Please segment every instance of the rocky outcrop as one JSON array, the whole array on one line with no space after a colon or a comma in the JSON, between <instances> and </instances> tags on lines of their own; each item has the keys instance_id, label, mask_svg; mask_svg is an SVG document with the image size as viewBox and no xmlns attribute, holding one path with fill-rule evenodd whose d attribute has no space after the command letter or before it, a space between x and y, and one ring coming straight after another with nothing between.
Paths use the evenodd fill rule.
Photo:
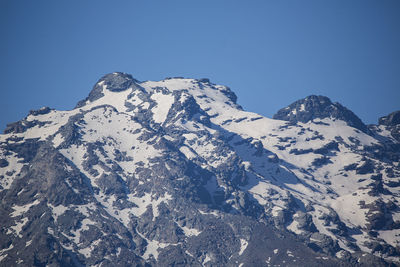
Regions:
<instances>
[{"instance_id":1,"label":"rocky outcrop","mask_svg":"<svg viewBox=\"0 0 400 267\"><path fill-rule=\"evenodd\" d=\"M400 124L400 111L395 111L386 116L379 118L379 124L382 125L391 126L395 126Z\"/></svg>"},{"instance_id":2,"label":"rocky outcrop","mask_svg":"<svg viewBox=\"0 0 400 267\"><path fill-rule=\"evenodd\" d=\"M366 126L354 113L343 106L339 103L332 103L328 97L322 96L311 95L303 99L296 101L288 106L279 110L273 117L275 119L288 121L293 123L300 122L305 123L317 119L321 119L330 118L345 121L348 125L356 128L364 132L368 131Z\"/></svg>"},{"instance_id":3,"label":"rocky outcrop","mask_svg":"<svg viewBox=\"0 0 400 267\"><path fill-rule=\"evenodd\" d=\"M390 131L392 137L400 143L400 111L396 111L392 113L391 113L388 115L380 118L379 121L379 125L387 126L386 127L389 132ZM399 149L398 146L397 149Z\"/></svg>"}]
</instances>

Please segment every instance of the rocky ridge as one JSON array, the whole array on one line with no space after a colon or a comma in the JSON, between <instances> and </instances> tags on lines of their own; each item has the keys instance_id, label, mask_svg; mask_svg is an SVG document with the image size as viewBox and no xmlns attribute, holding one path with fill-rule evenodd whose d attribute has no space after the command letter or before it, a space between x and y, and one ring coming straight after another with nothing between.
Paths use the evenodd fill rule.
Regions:
<instances>
[{"instance_id":1,"label":"rocky ridge","mask_svg":"<svg viewBox=\"0 0 400 267\"><path fill-rule=\"evenodd\" d=\"M170 78L157 82L149 81L141 82L124 73L111 73L101 78L87 98L79 102L72 111L59 111L48 108L33 111L23 120L9 125L0 139L0 265L43 266L167 266L171 265L194 266L319 266L386 266L399 264L400 221L399 196L400 183L399 146L397 112L380 119L378 125L366 125L350 110L321 96L309 96L282 109L271 119L243 110L237 103L237 96L227 87L213 84L207 79Z\"/></svg>"},{"instance_id":2,"label":"rocky ridge","mask_svg":"<svg viewBox=\"0 0 400 267\"><path fill-rule=\"evenodd\" d=\"M275 119L289 121L294 123L299 122L306 123L313 120L318 119L322 119L329 118L335 120L340 120L346 122L348 125L358 129L364 132L367 132L367 126L351 111L337 102L333 103L331 101L328 97L312 95L297 101L293 103L287 107L280 110L272 117Z\"/></svg>"}]
</instances>

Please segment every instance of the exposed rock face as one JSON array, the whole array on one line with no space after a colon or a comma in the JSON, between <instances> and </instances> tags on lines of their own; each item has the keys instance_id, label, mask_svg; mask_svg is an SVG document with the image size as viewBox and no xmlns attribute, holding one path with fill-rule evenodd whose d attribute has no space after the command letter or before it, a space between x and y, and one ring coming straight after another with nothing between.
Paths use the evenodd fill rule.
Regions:
<instances>
[{"instance_id":1,"label":"exposed rock face","mask_svg":"<svg viewBox=\"0 0 400 267\"><path fill-rule=\"evenodd\" d=\"M133 75L124 73L118 72L113 73L107 74L100 79L95 85L89 95L86 99L81 101L77 104L76 108L82 107L88 101L92 102L104 96L103 90L108 90L114 92L120 92L128 89L135 86L139 82L131 76Z\"/></svg>"},{"instance_id":2,"label":"exposed rock face","mask_svg":"<svg viewBox=\"0 0 400 267\"><path fill-rule=\"evenodd\" d=\"M126 90L132 86L134 84L138 82L137 80L136 80L129 74L118 72L115 73L107 74L99 80L99 83L103 82L104 86L105 85L106 89L114 92L118 92Z\"/></svg>"},{"instance_id":3,"label":"exposed rock face","mask_svg":"<svg viewBox=\"0 0 400 267\"><path fill-rule=\"evenodd\" d=\"M332 103L328 97L322 96L311 95L303 99L296 101L285 108L279 110L272 118L282 120L293 122L301 122L305 123L313 120L318 119L330 118L345 121L348 125L361 130L361 131L366 132L367 128L365 124L351 111L346 108L339 103Z\"/></svg>"},{"instance_id":4,"label":"exposed rock face","mask_svg":"<svg viewBox=\"0 0 400 267\"><path fill-rule=\"evenodd\" d=\"M400 111L396 111L392 113L379 119L379 125L384 127L385 128L389 131L390 131L391 136L399 142L400 142Z\"/></svg>"},{"instance_id":5,"label":"exposed rock face","mask_svg":"<svg viewBox=\"0 0 400 267\"><path fill-rule=\"evenodd\" d=\"M100 79L87 98L70 111L59 111L46 108L31 112L26 118L10 125L0 139L0 266L295 266L388 266L399 263L400 251L400 189L399 142L389 131L396 120L394 116L365 130L361 121L350 111L324 97L312 96L294 103L276 115L279 120L269 119L243 110L237 103L236 95L227 87L211 83L208 79L169 78L158 82L141 82L124 73L111 73Z\"/></svg>"},{"instance_id":6,"label":"exposed rock face","mask_svg":"<svg viewBox=\"0 0 400 267\"><path fill-rule=\"evenodd\" d=\"M400 111L396 111L386 116L382 117L379 119L379 123L380 125L395 126L400 124Z\"/></svg>"}]
</instances>

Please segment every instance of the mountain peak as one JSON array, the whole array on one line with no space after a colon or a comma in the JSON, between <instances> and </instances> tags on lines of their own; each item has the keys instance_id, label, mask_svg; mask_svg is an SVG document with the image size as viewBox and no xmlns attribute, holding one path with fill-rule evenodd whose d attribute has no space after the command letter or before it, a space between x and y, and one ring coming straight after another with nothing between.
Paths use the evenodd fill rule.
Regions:
<instances>
[{"instance_id":1,"label":"mountain peak","mask_svg":"<svg viewBox=\"0 0 400 267\"><path fill-rule=\"evenodd\" d=\"M381 127L383 125L390 133L393 138L399 142L400 142L400 110L398 110L380 118L379 119L378 123Z\"/></svg>"},{"instance_id":2,"label":"mountain peak","mask_svg":"<svg viewBox=\"0 0 400 267\"><path fill-rule=\"evenodd\" d=\"M129 74L121 72L114 72L105 75L101 78L99 80L94 86L88 97L77 104L76 108L79 108L85 105L87 101L92 102L104 96L103 90L106 89L113 92L119 92L124 91L133 86L137 85L139 81L135 79Z\"/></svg>"},{"instance_id":3,"label":"mountain peak","mask_svg":"<svg viewBox=\"0 0 400 267\"><path fill-rule=\"evenodd\" d=\"M114 92L118 92L123 91L127 89L134 84L139 82L139 81L133 78L132 75L126 73L120 72L116 72L108 74L107 74L102 77L98 82L97 84L104 85L106 89Z\"/></svg>"},{"instance_id":4,"label":"mountain peak","mask_svg":"<svg viewBox=\"0 0 400 267\"><path fill-rule=\"evenodd\" d=\"M364 132L367 132L367 127L353 112L337 102L332 102L328 97L319 95L310 95L305 98L298 100L294 102L288 106L279 110L272 118L282 120L293 122L301 122L305 123L317 119L331 118L345 121L348 125L356 128Z\"/></svg>"},{"instance_id":5,"label":"mountain peak","mask_svg":"<svg viewBox=\"0 0 400 267\"><path fill-rule=\"evenodd\" d=\"M393 126L400 124L400 110L393 112L386 116L379 118L379 123L380 125Z\"/></svg>"}]
</instances>

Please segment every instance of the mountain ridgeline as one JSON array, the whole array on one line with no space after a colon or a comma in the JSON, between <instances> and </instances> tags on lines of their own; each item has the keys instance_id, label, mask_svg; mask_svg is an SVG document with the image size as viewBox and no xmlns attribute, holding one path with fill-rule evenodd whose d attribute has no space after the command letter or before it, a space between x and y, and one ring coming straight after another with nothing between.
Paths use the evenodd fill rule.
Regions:
<instances>
[{"instance_id":1,"label":"mountain ridgeline","mask_svg":"<svg viewBox=\"0 0 400 267\"><path fill-rule=\"evenodd\" d=\"M0 266L322 266L400 266L400 110L382 117L377 125L366 125L350 110L324 96L308 96L278 111L271 119L244 110L237 102L237 97L228 87L214 84L207 79L168 78L161 81L138 81L128 74L116 72L104 76L95 85L89 95L71 110L61 111L46 107L32 111L21 121L9 124L0 138Z\"/></svg>"}]
</instances>

